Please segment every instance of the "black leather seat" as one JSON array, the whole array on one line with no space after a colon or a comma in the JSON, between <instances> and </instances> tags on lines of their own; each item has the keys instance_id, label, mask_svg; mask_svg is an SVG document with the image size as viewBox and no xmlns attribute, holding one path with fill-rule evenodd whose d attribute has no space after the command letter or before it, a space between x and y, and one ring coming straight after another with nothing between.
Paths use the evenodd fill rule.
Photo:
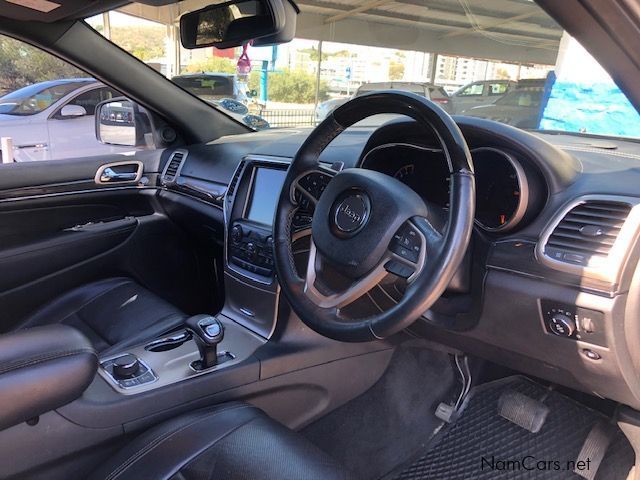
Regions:
<instances>
[{"instance_id":1,"label":"black leather seat","mask_svg":"<svg viewBox=\"0 0 640 480\"><path fill-rule=\"evenodd\" d=\"M17 328L25 328L53 324L65 324L75 327L88 337L98 352L104 352L114 346L118 350L140 343L147 339L157 337L176 327L182 325L187 316L175 307L150 292L129 278L110 278L81 286L64 294L38 310Z\"/></svg>"},{"instance_id":2,"label":"black leather seat","mask_svg":"<svg viewBox=\"0 0 640 480\"><path fill-rule=\"evenodd\" d=\"M159 480L163 479L178 480L334 480L351 478L348 472L327 455L302 437L271 419L256 407L242 403L227 403L209 409L197 411L174 419L150 430L133 441L90 476L90 480Z\"/></svg>"}]
</instances>

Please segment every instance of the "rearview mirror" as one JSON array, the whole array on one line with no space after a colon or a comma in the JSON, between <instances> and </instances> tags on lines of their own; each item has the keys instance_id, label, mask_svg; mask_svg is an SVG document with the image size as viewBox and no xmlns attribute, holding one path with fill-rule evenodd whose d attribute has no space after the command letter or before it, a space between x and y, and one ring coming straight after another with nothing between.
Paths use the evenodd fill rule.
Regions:
<instances>
[{"instance_id":1,"label":"rearview mirror","mask_svg":"<svg viewBox=\"0 0 640 480\"><path fill-rule=\"evenodd\" d=\"M283 3L289 0L234 0L221 4L211 5L199 10L183 15L180 20L180 31L182 44L185 48L190 49L212 46L221 49L236 47L251 40L277 35L284 29L287 16Z\"/></svg>"},{"instance_id":2,"label":"rearview mirror","mask_svg":"<svg viewBox=\"0 0 640 480\"><path fill-rule=\"evenodd\" d=\"M140 106L123 97L108 100L97 105L95 117L96 127L96 137L98 141L105 144L146 148L153 148L153 142L151 122L145 110Z\"/></svg>"}]
</instances>

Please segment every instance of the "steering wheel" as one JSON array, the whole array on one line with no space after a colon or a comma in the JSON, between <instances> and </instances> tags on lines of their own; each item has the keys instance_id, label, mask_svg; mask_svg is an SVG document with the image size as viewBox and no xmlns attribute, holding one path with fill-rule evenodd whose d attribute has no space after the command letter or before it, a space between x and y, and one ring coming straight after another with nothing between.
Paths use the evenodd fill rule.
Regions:
<instances>
[{"instance_id":1,"label":"steering wheel","mask_svg":"<svg viewBox=\"0 0 640 480\"><path fill-rule=\"evenodd\" d=\"M342 341L359 342L385 338L406 328L430 308L443 293L463 258L471 236L475 206L475 185L471 155L461 132L451 117L432 102L415 94L393 91L382 91L359 96L338 108L312 131L295 156L288 170L275 214L274 229L274 261L281 288L294 311L307 326L324 336ZM442 233L430 222L429 207L418 194L401 182L382 173L358 168L350 168L337 172L319 165L319 156L330 142L348 127L370 116L384 113L404 114L433 129L440 141L450 169L448 220ZM388 310L363 319L347 319L339 309L353 302L377 285L390 273L407 279L407 287L401 300ZM291 231L293 218L304 197L315 205L308 264L305 278L300 278L294 262Z\"/></svg>"}]
</instances>

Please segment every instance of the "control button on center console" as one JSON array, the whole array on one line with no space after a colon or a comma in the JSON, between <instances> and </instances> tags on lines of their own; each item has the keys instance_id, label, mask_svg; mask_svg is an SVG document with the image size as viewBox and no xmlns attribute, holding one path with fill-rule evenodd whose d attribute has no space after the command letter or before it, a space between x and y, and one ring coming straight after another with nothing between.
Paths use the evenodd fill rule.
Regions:
<instances>
[{"instance_id":1,"label":"control button on center console","mask_svg":"<svg viewBox=\"0 0 640 480\"><path fill-rule=\"evenodd\" d=\"M232 227L231 234L231 238L233 243L238 245L241 241L243 237L243 231L241 226L239 225L235 225Z\"/></svg>"},{"instance_id":2,"label":"control button on center console","mask_svg":"<svg viewBox=\"0 0 640 480\"><path fill-rule=\"evenodd\" d=\"M247 254L249 259L252 261L256 260L256 259L258 255L258 249L256 245L252 242L249 242L246 247Z\"/></svg>"},{"instance_id":3,"label":"control button on center console","mask_svg":"<svg viewBox=\"0 0 640 480\"><path fill-rule=\"evenodd\" d=\"M113 373L115 378L120 379L131 377L136 375L140 366L139 359L134 355L128 354L120 357L114 360L113 365Z\"/></svg>"}]
</instances>

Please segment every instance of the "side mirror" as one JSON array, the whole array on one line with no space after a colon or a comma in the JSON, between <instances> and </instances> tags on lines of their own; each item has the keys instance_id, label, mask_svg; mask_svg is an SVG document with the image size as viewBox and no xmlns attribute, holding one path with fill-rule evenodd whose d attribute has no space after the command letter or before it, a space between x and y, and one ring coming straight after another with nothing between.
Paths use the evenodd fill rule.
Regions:
<instances>
[{"instance_id":1,"label":"side mirror","mask_svg":"<svg viewBox=\"0 0 640 480\"><path fill-rule=\"evenodd\" d=\"M87 112L85 108L79 105L66 105L59 111L59 117L64 118L70 118L79 117L87 115Z\"/></svg>"},{"instance_id":2,"label":"side mirror","mask_svg":"<svg viewBox=\"0 0 640 480\"><path fill-rule=\"evenodd\" d=\"M212 46L221 49L236 47L251 40L278 35L284 29L287 15L283 3L289 0L233 0L225 3L211 5L199 10L185 14L180 19L181 44L187 49L191 49Z\"/></svg>"},{"instance_id":3,"label":"side mirror","mask_svg":"<svg viewBox=\"0 0 640 480\"><path fill-rule=\"evenodd\" d=\"M151 121L146 111L140 106L123 97L100 102L96 107L95 121L96 137L99 142L105 144L145 148L153 148L153 141Z\"/></svg>"}]
</instances>

